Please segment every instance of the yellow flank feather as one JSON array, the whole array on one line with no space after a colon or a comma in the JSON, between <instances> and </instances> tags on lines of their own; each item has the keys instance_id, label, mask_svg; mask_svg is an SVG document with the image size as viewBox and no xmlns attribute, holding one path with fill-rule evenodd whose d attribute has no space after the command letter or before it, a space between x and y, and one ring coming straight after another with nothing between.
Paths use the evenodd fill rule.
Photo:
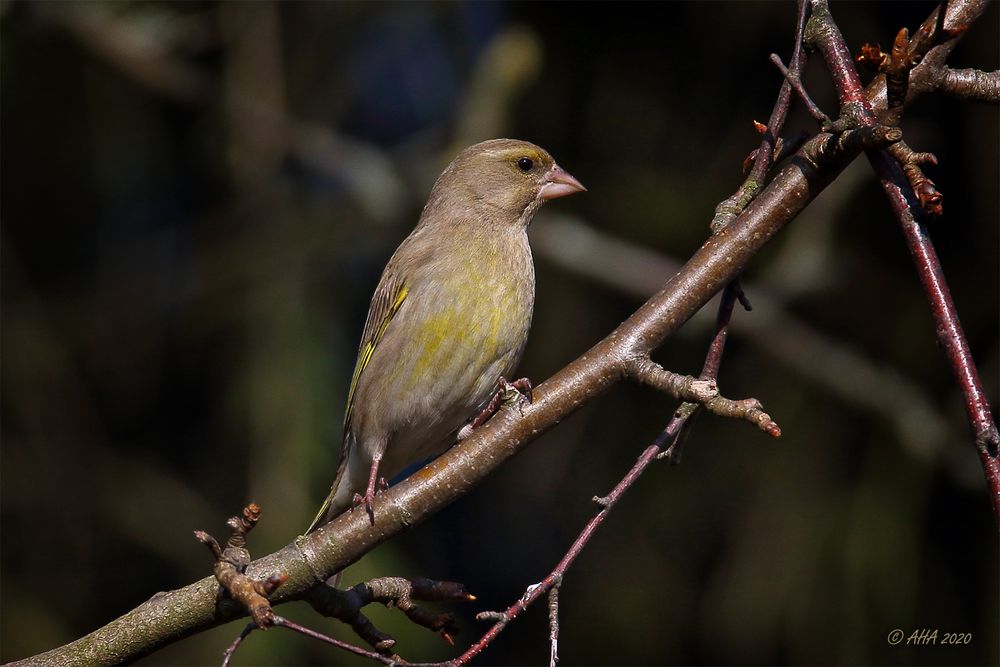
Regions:
<instances>
[{"instance_id":1,"label":"yellow flank feather","mask_svg":"<svg viewBox=\"0 0 1000 667\"><path fill-rule=\"evenodd\" d=\"M456 298L439 312L424 319L411 340L414 357L409 360L399 360L398 371L405 373L405 391L414 391L429 378L458 373L455 380L463 374L456 368L465 365L470 349L480 358L491 359L498 357L503 320L516 306L509 302L517 297L512 290L493 290L489 292L465 292L455 289ZM490 284L488 277L481 274L481 267L476 262L468 262L461 276L462 281L471 284Z\"/></svg>"},{"instance_id":2,"label":"yellow flank feather","mask_svg":"<svg viewBox=\"0 0 1000 667\"><path fill-rule=\"evenodd\" d=\"M426 318L413 342L418 355L413 361L406 386L407 391L415 390L420 383L424 382L436 372L440 372L440 360L443 344L453 351L455 347L463 342L466 336L466 331L458 325L454 305L435 316Z\"/></svg>"}]
</instances>

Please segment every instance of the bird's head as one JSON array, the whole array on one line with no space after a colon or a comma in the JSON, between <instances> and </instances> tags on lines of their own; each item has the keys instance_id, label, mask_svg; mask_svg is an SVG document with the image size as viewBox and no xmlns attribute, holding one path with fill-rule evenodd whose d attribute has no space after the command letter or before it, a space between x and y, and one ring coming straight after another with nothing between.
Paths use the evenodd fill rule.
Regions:
<instances>
[{"instance_id":1,"label":"bird's head","mask_svg":"<svg viewBox=\"0 0 1000 667\"><path fill-rule=\"evenodd\" d=\"M527 224L535 210L545 201L586 190L581 183L558 165L547 151L529 142L509 139L495 139L470 146L461 152L439 177L432 196L446 194L449 200L454 196L466 200L467 204L493 217L494 212L509 220Z\"/></svg>"}]
</instances>

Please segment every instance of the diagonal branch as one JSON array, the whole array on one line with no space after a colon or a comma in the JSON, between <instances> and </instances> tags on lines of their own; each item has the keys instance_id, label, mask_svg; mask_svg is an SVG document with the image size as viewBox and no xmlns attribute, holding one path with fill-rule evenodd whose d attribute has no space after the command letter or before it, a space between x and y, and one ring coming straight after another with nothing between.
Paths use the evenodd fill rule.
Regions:
<instances>
[{"instance_id":1,"label":"diagonal branch","mask_svg":"<svg viewBox=\"0 0 1000 667\"><path fill-rule=\"evenodd\" d=\"M922 223L922 209L899 163L886 150L870 150L868 157L902 229L903 234L917 268L920 280L928 297L936 326L936 332L963 395L969 420L986 479L992 506L1000 527L1000 435L993 417L935 249ZM813 41L833 74L839 99L843 107L851 106L855 111L855 118L866 127L877 125L876 115L864 93L844 40L831 15L826 0L811 0L813 7ZM964 32L954 24L962 16L962 8L949 7L949 12L939 24L948 28L942 48L949 48L956 40L947 36Z\"/></svg>"}]
</instances>

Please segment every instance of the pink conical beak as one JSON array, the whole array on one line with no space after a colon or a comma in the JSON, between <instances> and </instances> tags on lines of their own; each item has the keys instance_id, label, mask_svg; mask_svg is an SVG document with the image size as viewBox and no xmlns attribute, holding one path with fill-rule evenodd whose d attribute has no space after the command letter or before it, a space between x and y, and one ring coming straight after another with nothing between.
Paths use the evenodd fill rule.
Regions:
<instances>
[{"instance_id":1,"label":"pink conical beak","mask_svg":"<svg viewBox=\"0 0 1000 667\"><path fill-rule=\"evenodd\" d=\"M557 165L554 165L544 176L545 181L539 192L538 197L545 201L573 194L582 191L586 191L586 189L577 179Z\"/></svg>"}]
</instances>

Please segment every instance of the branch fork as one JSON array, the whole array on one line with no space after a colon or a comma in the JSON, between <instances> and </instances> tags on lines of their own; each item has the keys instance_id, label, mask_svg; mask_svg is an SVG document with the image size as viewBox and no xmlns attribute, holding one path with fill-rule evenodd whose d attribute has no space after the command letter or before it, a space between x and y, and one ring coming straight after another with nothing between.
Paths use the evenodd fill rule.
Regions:
<instances>
[{"instance_id":1,"label":"branch fork","mask_svg":"<svg viewBox=\"0 0 1000 667\"><path fill-rule=\"evenodd\" d=\"M360 610L373 602L400 609L412 622L440 634L445 641L453 645L458 631L454 615L449 612L439 613L431 612L417 605L414 601L473 601L477 598L466 591L465 586L457 582L437 581L424 578L408 579L400 577L381 577L357 584L348 590L341 590L326 584L317 585L304 598L316 611L325 616L336 618L350 625L356 633L383 655L390 655L396 643L392 637L378 630Z\"/></svg>"},{"instance_id":2,"label":"branch fork","mask_svg":"<svg viewBox=\"0 0 1000 667\"><path fill-rule=\"evenodd\" d=\"M386 664L405 662L392 652L397 640L377 629L361 610L373 602L400 609L411 621L440 634L452 646L458 630L454 615L448 612L434 613L419 606L414 601L473 601L477 599L460 583L419 578L383 577L360 583L347 590L341 590L327 583L319 583L300 596L322 615L343 621L378 652L374 653L297 624L274 613L268 597L288 579L287 575L274 575L263 581L252 580L244 573L251 561L250 553L246 546L246 535L260 519L261 509L255 502L243 509L242 516L230 518L227 523L233 530L223 550L215 538L203 531L195 531L196 538L208 547L215 558L214 574L220 586L220 595L226 594L244 607L253 619L225 651L222 666L228 665L239 646L254 630L272 627L283 627L346 650L360 656L378 660Z\"/></svg>"},{"instance_id":3,"label":"branch fork","mask_svg":"<svg viewBox=\"0 0 1000 667\"><path fill-rule=\"evenodd\" d=\"M244 574L251 561L250 553L246 546L246 535L256 524L260 517L261 509L256 503L250 503L243 511L241 516L230 518L226 524L233 530L223 550L216 539L204 531L195 531L195 537L211 551L215 559L213 573L220 586L220 594L226 594L246 609L258 628L265 629L272 624L273 612L268 597L289 578L284 574L273 575L262 581L252 580Z\"/></svg>"},{"instance_id":4,"label":"branch fork","mask_svg":"<svg viewBox=\"0 0 1000 667\"><path fill-rule=\"evenodd\" d=\"M631 379L664 392L677 399L690 403L702 405L708 412L724 417L741 419L749 422L773 437L779 437L781 433L780 427L762 408L762 404L756 399L752 398L737 400L728 399L720 395L714 378L700 379L671 372L644 356L635 356L626 361L626 375Z\"/></svg>"}]
</instances>

